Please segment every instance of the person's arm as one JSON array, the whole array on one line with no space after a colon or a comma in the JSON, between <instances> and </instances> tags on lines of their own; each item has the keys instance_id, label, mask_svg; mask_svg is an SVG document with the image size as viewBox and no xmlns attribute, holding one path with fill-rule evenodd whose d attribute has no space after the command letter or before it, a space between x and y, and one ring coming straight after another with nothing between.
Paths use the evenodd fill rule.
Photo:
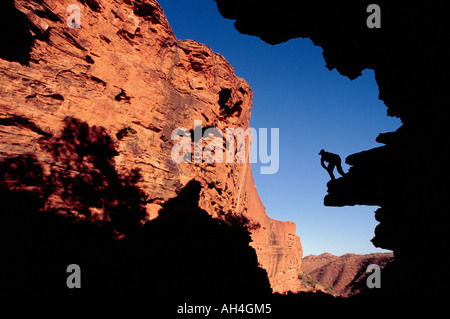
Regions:
<instances>
[{"instance_id":1,"label":"person's arm","mask_svg":"<svg viewBox=\"0 0 450 319\"><path fill-rule=\"evenodd\" d=\"M324 169L328 169L327 168L324 163L324 159L322 157L321 159L321 165Z\"/></svg>"}]
</instances>

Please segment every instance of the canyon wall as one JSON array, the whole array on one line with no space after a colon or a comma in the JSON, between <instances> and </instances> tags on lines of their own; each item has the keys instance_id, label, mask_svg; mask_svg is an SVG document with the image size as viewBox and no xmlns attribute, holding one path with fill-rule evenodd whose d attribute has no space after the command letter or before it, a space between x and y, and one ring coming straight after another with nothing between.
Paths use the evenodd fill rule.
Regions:
<instances>
[{"instance_id":1,"label":"canyon wall","mask_svg":"<svg viewBox=\"0 0 450 319\"><path fill-rule=\"evenodd\" d=\"M227 128L249 128L252 102L252 90L244 80L236 76L230 64L219 54L213 52L206 46L190 40L182 41L176 39L161 7L155 0L70 0L2 1L2 43L7 43L0 51L0 158L4 164L11 159L30 158L42 168L42 175L52 179L56 186L49 191L16 179L13 174L5 175L2 185L9 190L33 191L45 198L42 210L82 219L109 221L113 205L98 204L110 195L112 182L104 177L105 171L129 181L139 174L136 184L144 199L145 214L140 223L157 220L162 208L171 198L175 198L193 179L201 184L198 206L216 219L237 222L242 219L253 233L251 245L256 251L259 263L267 272L273 291L282 292L299 290L298 275L301 263L301 245L293 223L276 221L268 217L254 186L250 164L238 163L240 154L234 149L234 163L196 162L196 157L189 155L190 163L175 163L171 157L173 148L182 137L173 138L172 133L177 128L182 128L184 133L203 133L206 128L214 128L225 134ZM67 9L72 3L80 7L80 27L69 27L66 20L76 9ZM81 204L76 192L94 193L100 189L104 193L100 197ZM85 181L79 189L57 177L69 175L72 180ZM229 143L217 137L219 147ZM245 139L245 148L249 151L249 140ZM191 135L193 151L197 145ZM95 189L88 188L89 183L97 185ZM109 145L103 149L97 145Z\"/></svg>"},{"instance_id":2,"label":"canyon wall","mask_svg":"<svg viewBox=\"0 0 450 319\"><path fill-rule=\"evenodd\" d=\"M248 215L258 221L260 228L252 232L253 241L251 244L255 249L261 264L263 268L267 270L271 283L272 288L274 292L282 293L290 291L297 292L301 290L301 282L298 277L301 267L301 260L303 253L300 239L296 234L296 225L292 222L284 222L272 219L265 214L265 208L257 193L257 190L252 177L250 167L248 170L249 177L246 181L246 188L248 196L248 200L247 204L248 210Z\"/></svg>"},{"instance_id":3,"label":"canyon wall","mask_svg":"<svg viewBox=\"0 0 450 319\"><path fill-rule=\"evenodd\" d=\"M449 233L450 219L447 206L450 174L444 165L448 160L450 135L448 128L448 103L450 96L448 76L450 69L447 59L446 43L449 36L447 13L449 8L448 3L439 1L415 4L405 1L376 1L381 11L381 28L369 28L367 22L371 12L367 11L372 1L280 1L275 4L271 1L229 0L216 0L219 10L224 17L235 20L235 28L243 33L260 37L264 41L273 45L296 38L310 38L314 44L323 48L324 65L331 70L335 69L342 75L355 80L364 69L373 69L379 90L379 98L387 107L387 115L401 118L402 126L394 132L380 134L376 139L383 146L348 156L345 162L351 166L346 176L329 182L324 204L328 206L363 205L379 206L374 215L378 222L372 242L376 246L394 251L395 261L392 265L392 276L386 281L382 293L393 296L448 296L449 277L440 275L434 276L429 274L445 274L449 259L449 255L441 251L450 245Z\"/></svg>"}]
</instances>

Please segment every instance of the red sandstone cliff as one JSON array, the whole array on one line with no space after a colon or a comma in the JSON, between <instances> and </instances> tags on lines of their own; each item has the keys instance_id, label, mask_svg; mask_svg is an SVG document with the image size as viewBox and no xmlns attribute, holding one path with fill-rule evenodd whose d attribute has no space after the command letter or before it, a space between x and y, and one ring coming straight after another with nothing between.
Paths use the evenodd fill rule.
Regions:
<instances>
[{"instance_id":1,"label":"red sandstone cliff","mask_svg":"<svg viewBox=\"0 0 450 319\"><path fill-rule=\"evenodd\" d=\"M59 157L51 157L47 150L57 136L61 136L66 118L75 118L93 127L101 127L113 138L118 147L118 155L113 158L116 172L140 171L143 178L138 185L146 195L148 219L156 218L161 205L174 196L192 179L200 180L202 187L199 206L212 216L220 218L222 213L243 214L261 226L251 234L260 265L267 270L272 288L275 292L297 291L300 285L297 277L300 272L302 250L293 223L276 221L267 216L253 182L250 164L185 163L175 164L171 158L171 149L176 142L170 138L174 128L194 129L194 120L201 120L203 127L214 127L225 133L225 128L248 128L252 102L252 90L244 80L234 75L233 69L222 56L194 41L180 41L176 39L158 3L152 0L89 0L83 1L15 0L15 7L24 14L11 29L18 30L25 29L24 34L31 35L29 42L11 43L11 52L5 52L0 62L0 160L32 153L36 157L46 172L53 170L68 171L70 163L88 161L69 153ZM63 214L77 215L77 207L73 203L64 201L61 192L56 191L48 197L45 207L58 210ZM69 28L66 23L68 15L67 8L73 2L81 7L81 28ZM100 219L105 218L102 208L90 207L92 217Z\"/></svg>"}]
</instances>

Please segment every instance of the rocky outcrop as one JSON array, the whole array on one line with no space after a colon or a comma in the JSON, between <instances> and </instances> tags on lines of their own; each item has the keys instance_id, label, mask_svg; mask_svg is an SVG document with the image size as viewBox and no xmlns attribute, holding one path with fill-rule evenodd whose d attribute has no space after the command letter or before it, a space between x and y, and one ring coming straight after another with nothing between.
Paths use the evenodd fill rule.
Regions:
<instances>
[{"instance_id":1,"label":"rocky outcrop","mask_svg":"<svg viewBox=\"0 0 450 319\"><path fill-rule=\"evenodd\" d=\"M114 1L94 0L74 2L80 9L79 28L67 22L69 15L76 13L76 8L67 9L74 1L17 0L2 2L2 43L9 43L0 49L0 157L5 168L15 172L5 174L2 185L6 190L29 191L39 195L43 205L38 205L40 211L51 212L81 220L111 221L119 203L137 213L132 218L142 223L156 220L167 201L177 197L190 181L197 180L201 185L198 207L216 219L231 222L241 222L250 228L259 263L267 272L274 291L296 290L296 275L300 269L301 247L293 223L276 221L267 217L253 183L250 164L238 163L237 152L232 153L236 163L195 163L195 155L189 158L192 163L175 163L171 157L173 148L181 137L173 138L172 133L177 127L195 134L211 127L225 134L225 128L249 128L253 92L244 80L234 75L233 69L223 57L196 41L179 41L175 37L161 7L153 0ZM41 182L33 184L15 171L19 168L35 167ZM119 239L130 230L128 226L115 234ZM133 210L128 206L130 198L139 199ZM196 149L193 137L190 146ZM248 138L244 145L249 150ZM138 207L141 202L144 209Z\"/></svg>"},{"instance_id":2,"label":"rocky outcrop","mask_svg":"<svg viewBox=\"0 0 450 319\"><path fill-rule=\"evenodd\" d=\"M379 205L374 217L381 223L375 228L374 246L394 250L396 275L392 276L391 287L382 292L395 296L448 295L449 278L439 278L443 280L437 284L434 276L427 276L418 283L411 280L419 274L445 273L449 259L448 254L441 254L441 248L450 245L450 237L447 230L450 225L447 203L450 173L444 168L448 158L447 146L449 138L446 106L449 100L448 80L449 68L446 55L446 40L450 36L447 21L448 3L438 2L417 4L387 1L376 1L381 10L381 28L368 28L366 21L370 14L367 10L372 1L315 1L303 2L282 1L275 4L271 1L227 0L216 0L219 9L224 17L236 20L235 25L240 32L258 36L267 43L276 44L298 37L310 38L314 44L323 48L323 55L327 68L336 70L342 75L352 79L359 77L363 69L373 69L379 89L379 98L387 105L387 115L400 118L403 124L397 131L380 134L376 139L384 146L349 156L346 161L351 167L346 176L328 183L328 192L323 203L329 206L362 205Z\"/></svg>"},{"instance_id":3,"label":"rocky outcrop","mask_svg":"<svg viewBox=\"0 0 450 319\"><path fill-rule=\"evenodd\" d=\"M349 297L362 292L360 285L365 285L365 279L370 274L365 272L370 264L377 264L381 270L388 264L394 260L392 253L377 253L365 255L347 254L341 256L337 256L325 253L318 256L312 255L307 256L302 259L302 274L314 279L316 285L311 289L331 293L336 296Z\"/></svg>"},{"instance_id":4,"label":"rocky outcrop","mask_svg":"<svg viewBox=\"0 0 450 319\"><path fill-rule=\"evenodd\" d=\"M301 266L301 260L303 253L300 239L296 234L296 225L291 222L284 222L272 219L267 216L261 200L257 194L256 186L254 184L251 174L247 181L246 188L249 194L248 207L248 216L252 216L260 224L260 228L252 232L253 241L251 244L255 249L262 267L267 270L269 278L271 279L271 285L274 292L283 293L290 291L297 292L301 290L301 283L298 278L298 274ZM249 168L249 175L251 173Z\"/></svg>"}]
</instances>

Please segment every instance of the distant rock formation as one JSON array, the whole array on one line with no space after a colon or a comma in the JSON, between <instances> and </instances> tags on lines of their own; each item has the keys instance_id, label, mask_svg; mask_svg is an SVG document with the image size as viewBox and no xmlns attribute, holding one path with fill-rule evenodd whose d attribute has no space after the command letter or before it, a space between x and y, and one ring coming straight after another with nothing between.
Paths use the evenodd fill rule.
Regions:
<instances>
[{"instance_id":1,"label":"distant rock formation","mask_svg":"<svg viewBox=\"0 0 450 319\"><path fill-rule=\"evenodd\" d=\"M317 256L313 255L306 256L302 260L302 272L301 274L304 291L319 290L341 297L349 297L361 292L361 285L365 286L365 281L369 273L365 273L370 264L376 264L382 269L394 260L393 253L377 253L364 255L350 254L346 254L342 256L336 256L328 253L325 253ZM309 287L304 284L309 282Z\"/></svg>"},{"instance_id":2,"label":"distant rock formation","mask_svg":"<svg viewBox=\"0 0 450 319\"><path fill-rule=\"evenodd\" d=\"M248 128L252 103L252 90L246 82L235 75L232 66L220 55L194 41L176 39L161 7L155 0L134 0L112 1L102 0L76 1L81 10L80 29L66 24L70 14L67 9L74 1L29 0L8 0L1 3L0 96L0 156L3 178L0 183L7 197L16 200L40 197L33 209L43 213L50 212L84 221L111 222L118 227L115 238L122 238L140 224L157 220L166 202L177 197L190 181L195 180L201 184L198 207L219 221L250 222L253 240L250 244L256 251L260 266L266 270L273 290L278 292L295 291L300 286L297 277L301 262L301 246L293 223L273 220L267 216L254 186L250 165L210 163L173 163L170 152L177 141L171 139L174 128L194 129L194 120L201 120L203 127L217 128L224 133L226 128ZM2 209L3 214L13 214L22 204Z\"/></svg>"},{"instance_id":3,"label":"distant rock formation","mask_svg":"<svg viewBox=\"0 0 450 319\"><path fill-rule=\"evenodd\" d=\"M246 188L249 193L248 206L248 215L259 222L260 228L252 233L253 242L251 244L255 249L258 255L258 258L263 268L267 270L273 292L284 293L289 291L294 292L300 291L301 286L301 282L298 277L299 270L301 269L301 260L303 253L300 239L296 234L296 225L292 222L283 222L269 218L266 214L261 200L257 194L256 186L254 184L252 175L247 180Z\"/></svg>"},{"instance_id":4,"label":"distant rock formation","mask_svg":"<svg viewBox=\"0 0 450 319\"><path fill-rule=\"evenodd\" d=\"M238 31L259 37L267 43L276 44L298 37L310 38L314 44L323 48L323 55L327 69L335 69L342 75L352 79L358 77L364 69L373 69L379 90L379 98L387 107L387 115L400 118L403 124L397 131L380 134L376 140L384 145L377 148L349 156L345 162L351 166L346 176L328 183L328 194L323 202L328 206L363 205L381 206L375 213L375 219L381 223L375 228L375 237L371 240L375 246L395 251L395 261L389 289L382 290L388 296L449 296L450 276L439 276L439 283L433 275L421 277L419 282L412 280L420 274L445 274L450 257L441 250L450 245L448 201L450 172L446 167L449 156L448 148L450 137L448 114L450 65L447 61L447 40L450 36L448 21L449 4L443 1L417 4L403 1L375 1L381 9L381 28L367 28L367 8L373 1L296 1L284 0L276 2L265 0L256 2L248 0L216 0L219 10L224 17L236 20L235 25Z\"/></svg>"}]
</instances>

